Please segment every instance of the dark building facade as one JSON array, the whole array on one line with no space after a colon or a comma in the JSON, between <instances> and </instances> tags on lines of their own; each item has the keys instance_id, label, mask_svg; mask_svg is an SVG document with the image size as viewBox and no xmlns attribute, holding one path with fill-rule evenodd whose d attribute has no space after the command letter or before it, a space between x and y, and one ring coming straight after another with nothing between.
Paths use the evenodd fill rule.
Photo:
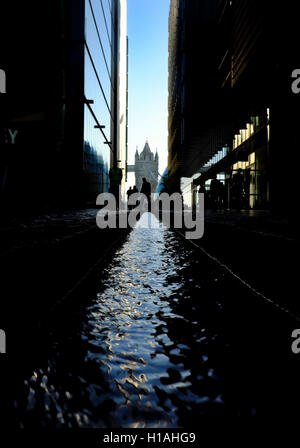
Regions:
<instances>
[{"instance_id":1,"label":"dark building facade","mask_svg":"<svg viewBox=\"0 0 300 448\"><path fill-rule=\"evenodd\" d=\"M297 170L300 142L297 129L300 117L300 96L292 92L292 72L300 66L298 47L297 24L299 5L294 1L288 1L284 5L269 1L247 0L200 0L196 2L188 0L172 0L170 8L169 31L169 171L175 189L180 188L180 178L191 178L192 190L203 180L208 182L216 174L226 186L228 203L230 207L230 180L238 168L242 170L246 187L245 207L254 208L270 208L280 211L291 210L297 199ZM286 163L287 159L296 163Z\"/></svg>"},{"instance_id":2,"label":"dark building facade","mask_svg":"<svg viewBox=\"0 0 300 448\"><path fill-rule=\"evenodd\" d=\"M0 57L0 67L6 75L6 93L0 94L1 202L11 209L24 205L28 207L66 205L83 205L88 201L95 203L96 195L103 191L108 191L109 181L108 173L114 148L114 128L117 124L114 98L124 94L118 89L119 75L118 59L115 55L113 41L119 37L119 0L54 0L46 6L43 2L6 2L1 6L0 31L1 48ZM124 93L126 102L126 88Z\"/></svg>"}]
</instances>

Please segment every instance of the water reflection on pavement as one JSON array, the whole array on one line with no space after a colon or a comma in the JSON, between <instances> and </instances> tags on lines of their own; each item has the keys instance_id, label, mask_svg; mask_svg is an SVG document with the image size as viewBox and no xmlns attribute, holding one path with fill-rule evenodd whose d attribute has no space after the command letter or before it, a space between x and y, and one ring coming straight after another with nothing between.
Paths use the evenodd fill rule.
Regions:
<instances>
[{"instance_id":1,"label":"water reflection on pavement","mask_svg":"<svg viewBox=\"0 0 300 448\"><path fill-rule=\"evenodd\" d=\"M70 309L65 321L53 325L49 333L46 354L41 360L36 360L30 375L22 380L17 390L14 405L16 423L22 427L43 426L54 427L183 427L202 415L239 415L243 410L250 415L255 413L255 397L249 387L244 387L243 398L235 396L234 387L243 370L235 359L234 339L237 335L232 328L231 311L232 280L222 271L183 242L176 233L153 221L152 229L144 228L143 223L147 223L148 217L146 213L137 227L132 231L123 247L117 251L111 264L106 266L94 296L82 298L80 307ZM251 371L239 381L245 382L252 375Z\"/></svg>"}]
</instances>

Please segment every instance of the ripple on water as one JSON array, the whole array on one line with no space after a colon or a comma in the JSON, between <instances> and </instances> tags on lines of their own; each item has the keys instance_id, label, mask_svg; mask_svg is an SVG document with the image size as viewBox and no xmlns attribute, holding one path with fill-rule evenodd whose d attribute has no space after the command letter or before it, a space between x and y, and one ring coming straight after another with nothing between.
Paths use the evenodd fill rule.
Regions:
<instances>
[{"instance_id":1,"label":"ripple on water","mask_svg":"<svg viewBox=\"0 0 300 448\"><path fill-rule=\"evenodd\" d=\"M175 427L187 423L193 414L207 408L225 406L221 396L221 383L218 376L218 365L210 364L209 347L211 335L219 329L214 327L209 310L206 314L205 296L201 296L201 279L199 261L191 250L184 247L173 232L160 225L151 230L138 227L132 231L126 243L117 252L110 266L105 269L96 297L82 299L89 305L82 307L79 316L64 329L51 329L50 340L49 359L46 373L33 372L24 385L22 393L25 398L16 397L16 406L20 420L20 426L27 426L32 424L74 427L111 426L144 427L144 426ZM218 285L223 280L219 275L210 280ZM222 312L222 302L219 297L216 307ZM219 344L216 348L223 354L225 345ZM205 388L201 387L204 382L208 382ZM195 276L195 266L199 271Z\"/></svg>"}]
</instances>

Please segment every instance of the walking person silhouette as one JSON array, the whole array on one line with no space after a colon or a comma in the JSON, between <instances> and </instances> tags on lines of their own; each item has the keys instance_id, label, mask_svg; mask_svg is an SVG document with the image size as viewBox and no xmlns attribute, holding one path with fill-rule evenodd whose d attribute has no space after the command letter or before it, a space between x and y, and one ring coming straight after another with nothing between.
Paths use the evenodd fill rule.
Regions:
<instances>
[{"instance_id":1,"label":"walking person silhouette","mask_svg":"<svg viewBox=\"0 0 300 448\"><path fill-rule=\"evenodd\" d=\"M147 206L148 212L150 212L151 206L151 186L150 181L149 183L145 177L143 177L143 181L141 189L141 193L142 193L146 196L148 205Z\"/></svg>"}]
</instances>

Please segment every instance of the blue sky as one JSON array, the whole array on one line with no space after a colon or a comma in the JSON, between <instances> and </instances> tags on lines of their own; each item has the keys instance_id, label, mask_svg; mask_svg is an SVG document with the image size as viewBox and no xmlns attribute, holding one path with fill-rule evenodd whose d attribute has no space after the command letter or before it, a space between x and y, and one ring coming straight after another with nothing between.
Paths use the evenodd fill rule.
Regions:
<instances>
[{"instance_id":1,"label":"blue sky","mask_svg":"<svg viewBox=\"0 0 300 448\"><path fill-rule=\"evenodd\" d=\"M129 60L128 68L129 78L129 112L128 163L133 164L136 145L141 152L147 138L152 151L158 150L160 161L159 169L161 174L167 164L167 141L168 133L167 129L168 73L168 28L169 0L127 0L128 16Z\"/></svg>"}]
</instances>

